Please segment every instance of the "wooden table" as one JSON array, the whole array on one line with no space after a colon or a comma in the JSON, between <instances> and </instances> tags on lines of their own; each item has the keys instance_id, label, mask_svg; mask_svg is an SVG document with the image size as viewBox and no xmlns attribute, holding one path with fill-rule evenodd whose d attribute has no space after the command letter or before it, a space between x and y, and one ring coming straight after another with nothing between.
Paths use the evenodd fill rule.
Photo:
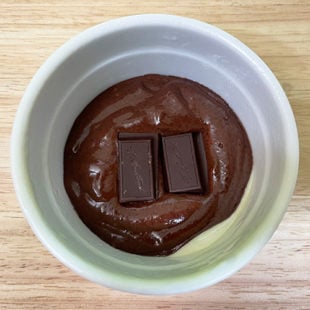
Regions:
<instances>
[{"instance_id":1,"label":"wooden table","mask_svg":"<svg viewBox=\"0 0 310 310\"><path fill-rule=\"evenodd\" d=\"M284 0L280 1L260 0L255 1L247 0L213 0L135 1L125 0L107 1L85 0L25 1L1 0L0 5L0 187L0 279L0 309L185 309L310 309L310 146L310 0ZM272 239L252 262L232 277L212 287L195 292L176 296L156 297L127 294L102 287L81 278L64 266L45 249L33 234L22 213L15 196L10 173L9 148L12 125L19 102L29 81L39 67L52 52L70 38L88 27L116 17L140 13L167 13L187 16L211 23L234 35L254 50L271 68L283 86L291 103L297 122L300 138L300 172L295 192L282 223Z\"/></svg>"}]
</instances>

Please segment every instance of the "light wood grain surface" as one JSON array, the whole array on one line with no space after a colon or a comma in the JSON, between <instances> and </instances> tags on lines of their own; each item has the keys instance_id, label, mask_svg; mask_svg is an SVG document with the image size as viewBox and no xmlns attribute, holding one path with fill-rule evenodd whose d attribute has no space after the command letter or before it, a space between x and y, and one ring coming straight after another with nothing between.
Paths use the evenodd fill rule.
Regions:
<instances>
[{"instance_id":1,"label":"light wood grain surface","mask_svg":"<svg viewBox=\"0 0 310 310\"><path fill-rule=\"evenodd\" d=\"M218 0L133 1L129 0L105 1L88 0L26 1L0 0L0 7L0 243L0 309L187 309L310 309L310 150L310 0L291 0L274 1L266 0ZM26 86L38 68L53 51L70 38L88 27L116 17L141 13L166 13L187 16L211 23L234 35L250 47L270 66L285 90L294 111L300 136L300 172L294 195L282 222L272 239L252 262L232 277L212 287L195 292L176 296L157 297L133 295L108 289L82 279L60 263L45 249L33 234L22 213L15 196L10 173L9 150L11 129L15 114Z\"/></svg>"}]
</instances>

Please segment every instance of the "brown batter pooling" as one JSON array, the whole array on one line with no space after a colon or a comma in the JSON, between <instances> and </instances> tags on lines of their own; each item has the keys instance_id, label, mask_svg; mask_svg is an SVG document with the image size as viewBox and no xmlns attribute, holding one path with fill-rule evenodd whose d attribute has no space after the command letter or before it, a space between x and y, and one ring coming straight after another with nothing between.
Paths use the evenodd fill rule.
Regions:
<instances>
[{"instance_id":1,"label":"brown batter pooling","mask_svg":"<svg viewBox=\"0 0 310 310\"><path fill-rule=\"evenodd\" d=\"M128 252L143 255L170 255L191 239L207 229L228 218L239 204L250 176L252 165L252 155L250 143L244 128L235 114L224 100L208 88L189 80L176 77L151 74L130 79L117 84L97 96L82 112L74 123L65 146L64 157L64 185L70 199L81 220L100 238L114 247ZM159 190L158 199L150 202L135 202L120 204L118 198L118 158L117 141L119 132L133 132L158 133L164 136L189 132L201 132L206 152L208 167L208 188L206 194L179 194L167 193L164 189L162 173L158 173L159 181ZM161 162L159 162L159 171L162 171Z\"/></svg>"}]
</instances>

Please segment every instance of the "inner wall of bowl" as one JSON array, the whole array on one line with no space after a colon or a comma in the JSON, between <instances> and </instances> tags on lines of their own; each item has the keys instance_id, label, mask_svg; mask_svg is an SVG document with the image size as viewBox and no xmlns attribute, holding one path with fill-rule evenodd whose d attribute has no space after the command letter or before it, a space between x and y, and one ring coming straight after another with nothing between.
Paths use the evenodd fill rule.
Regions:
<instances>
[{"instance_id":1,"label":"inner wall of bowl","mask_svg":"<svg viewBox=\"0 0 310 310\"><path fill-rule=\"evenodd\" d=\"M217 266L223 267L224 260L239 248L263 221L278 193L282 180L282 168L285 149L285 139L281 122L277 117L278 112L266 83L257 74L255 65L243 54L212 34L197 32L168 26L162 29L155 28L143 29L133 27L126 30L96 38L90 44L82 46L59 67L57 67L38 97L30 120L28 157L34 191L44 221L47 227L59 241L63 248L59 250L51 249L56 255L66 261L60 252L64 248L72 254L72 259L84 261L86 270L77 270L72 262L72 269L95 281L106 284L102 276L108 272L122 277L152 279L171 279L190 276L202 271L211 270ZM192 79L212 89L224 98L238 115L247 131L253 148L254 163L251 187L247 194L247 207L241 212L233 225L214 243L210 242L203 247L191 251L190 243L185 254L161 258L141 257L116 250L103 242L90 232L80 221L68 199L63 186L63 150L67 136L76 117L95 96L108 87L122 80L148 73L168 74ZM218 274L210 272L208 277L215 279ZM274 190L266 192L266 188L271 186ZM277 158L271 167L271 158Z\"/></svg>"}]
</instances>

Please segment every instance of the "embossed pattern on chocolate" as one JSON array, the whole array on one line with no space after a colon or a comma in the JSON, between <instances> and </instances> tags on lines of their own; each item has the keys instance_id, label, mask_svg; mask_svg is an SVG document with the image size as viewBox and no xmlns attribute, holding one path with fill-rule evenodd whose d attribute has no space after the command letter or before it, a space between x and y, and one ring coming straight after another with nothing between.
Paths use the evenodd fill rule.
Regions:
<instances>
[{"instance_id":1,"label":"embossed pattern on chocolate","mask_svg":"<svg viewBox=\"0 0 310 310\"><path fill-rule=\"evenodd\" d=\"M151 140L123 140L118 141L119 159L119 176L118 180L119 194L119 203L142 201L150 201L155 199L154 176L154 159L152 155L152 144Z\"/></svg>"},{"instance_id":2,"label":"embossed pattern on chocolate","mask_svg":"<svg viewBox=\"0 0 310 310\"><path fill-rule=\"evenodd\" d=\"M198 163L197 163L195 147L192 133L184 133L186 134L181 134L163 137L162 140L163 153L166 179L166 186L169 193L178 193L195 192L199 193L203 191L200 179Z\"/></svg>"}]
</instances>

